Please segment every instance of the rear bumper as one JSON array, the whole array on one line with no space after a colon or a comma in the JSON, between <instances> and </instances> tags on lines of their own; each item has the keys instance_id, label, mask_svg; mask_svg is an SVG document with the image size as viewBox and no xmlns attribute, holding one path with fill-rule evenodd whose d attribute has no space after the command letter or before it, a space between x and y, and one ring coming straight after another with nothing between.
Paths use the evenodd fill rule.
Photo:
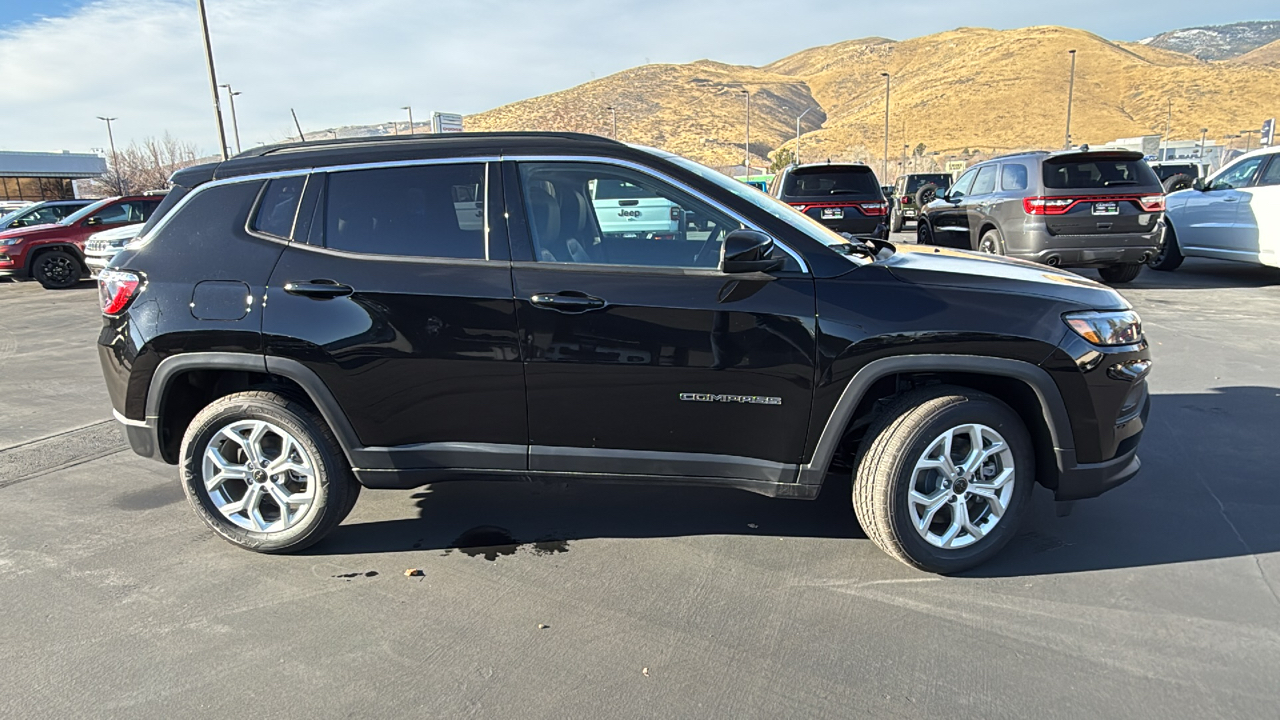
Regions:
<instances>
[{"instance_id":1,"label":"rear bumper","mask_svg":"<svg viewBox=\"0 0 1280 720\"><path fill-rule=\"evenodd\" d=\"M1164 221L1157 222L1152 231L1147 233L1125 233L1090 235L1053 235L1042 227L1024 229L1017 238L1005 237L1006 251L1009 256L1040 263L1068 267L1101 267L1120 264L1145 262L1156 253L1164 233Z\"/></svg>"},{"instance_id":2,"label":"rear bumper","mask_svg":"<svg viewBox=\"0 0 1280 720\"><path fill-rule=\"evenodd\" d=\"M155 418L149 418L145 421L127 419L117 411L113 410L114 418L120 423L123 435L133 451L140 456L162 462L165 462L160 451L160 447Z\"/></svg>"}]
</instances>

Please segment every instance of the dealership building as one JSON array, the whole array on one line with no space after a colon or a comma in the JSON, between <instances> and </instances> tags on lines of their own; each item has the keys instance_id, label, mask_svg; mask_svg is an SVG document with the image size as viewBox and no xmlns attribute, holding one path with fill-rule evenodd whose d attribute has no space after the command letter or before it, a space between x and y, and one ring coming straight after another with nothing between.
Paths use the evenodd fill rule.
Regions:
<instances>
[{"instance_id":1,"label":"dealership building","mask_svg":"<svg viewBox=\"0 0 1280 720\"><path fill-rule=\"evenodd\" d=\"M17 200L34 201L75 198L74 180L99 178L108 171L105 159L96 154L63 152L59 153L35 152L16 152L0 151L0 200Z\"/></svg>"}]
</instances>

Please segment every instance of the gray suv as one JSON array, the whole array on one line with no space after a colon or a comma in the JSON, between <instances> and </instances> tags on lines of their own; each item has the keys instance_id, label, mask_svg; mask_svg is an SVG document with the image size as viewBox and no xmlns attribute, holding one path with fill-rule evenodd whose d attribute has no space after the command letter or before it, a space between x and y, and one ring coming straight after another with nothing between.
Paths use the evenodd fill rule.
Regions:
<instances>
[{"instance_id":1,"label":"gray suv","mask_svg":"<svg viewBox=\"0 0 1280 720\"><path fill-rule=\"evenodd\" d=\"M969 249L1044 263L1052 266L1097 268L1103 281L1120 284L1137 278L1143 264L1157 252L1164 230L1164 194L1160 181L1138 152L1125 151L1090 151L1086 149L1057 152L1031 152L992 159L969 168L948 191L921 209L917 224L918 243Z\"/></svg>"}]
</instances>

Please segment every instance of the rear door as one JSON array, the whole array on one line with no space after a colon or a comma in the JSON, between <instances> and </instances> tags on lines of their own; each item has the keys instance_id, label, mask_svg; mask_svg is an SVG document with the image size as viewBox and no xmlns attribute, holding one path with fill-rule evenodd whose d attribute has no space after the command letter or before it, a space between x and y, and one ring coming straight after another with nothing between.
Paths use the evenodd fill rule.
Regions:
<instances>
[{"instance_id":1,"label":"rear door","mask_svg":"<svg viewBox=\"0 0 1280 720\"><path fill-rule=\"evenodd\" d=\"M768 276L728 276L718 270L724 234L743 225L732 213L682 187L647 172L598 161L568 161L530 162L510 167L508 205L525 209L511 214L514 288L522 337L528 392L531 471L790 480L803 452L814 379L816 342L813 280L792 258L788 268ZM624 238L605 232L604 210L588 201L591 186L620 181L638 187L702 218L702 227L677 238Z\"/></svg>"},{"instance_id":2,"label":"rear door","mask_svg":"<svg viewBox=\"0 0 1280 720\"><path fill-rule=\"evenodd\" d=\"M485 162L451 160L313 174L297 220L300 227L272 273L263 324L269 367L273 357L296 360L315 373L335 397L355 431L365 467L405 469L459 468L525 470L527 437L523 382L504 222L492 223L495 205L489 199L500 192ZM257 211L259 234L274 235L293 221L287 204L278 204L269 184Z\"/></svg>"}]
</instances>

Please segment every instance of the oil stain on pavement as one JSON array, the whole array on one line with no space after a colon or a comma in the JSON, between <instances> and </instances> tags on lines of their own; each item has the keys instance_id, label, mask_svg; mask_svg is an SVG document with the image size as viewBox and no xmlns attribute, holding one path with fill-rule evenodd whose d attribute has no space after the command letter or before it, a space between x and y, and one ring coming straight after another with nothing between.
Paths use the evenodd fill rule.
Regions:
<instances>
[{"instance_id":1,"label":"oil stain on pavement","mask_svg":"<svg viewBox=\"0 0 1280 720\"><path fill-rule=\"evenodd\" d=\"M516 540L507 529L494 526L479 526L464 532L449 545L442 555L448 555L455 549L470 557L482 557L488 561L496 561L499 556L512 556L523 547L528 548L537 556L568 552L568 541L551 538L545 538L530 542Z\"/></svg>"}]
</instances>

